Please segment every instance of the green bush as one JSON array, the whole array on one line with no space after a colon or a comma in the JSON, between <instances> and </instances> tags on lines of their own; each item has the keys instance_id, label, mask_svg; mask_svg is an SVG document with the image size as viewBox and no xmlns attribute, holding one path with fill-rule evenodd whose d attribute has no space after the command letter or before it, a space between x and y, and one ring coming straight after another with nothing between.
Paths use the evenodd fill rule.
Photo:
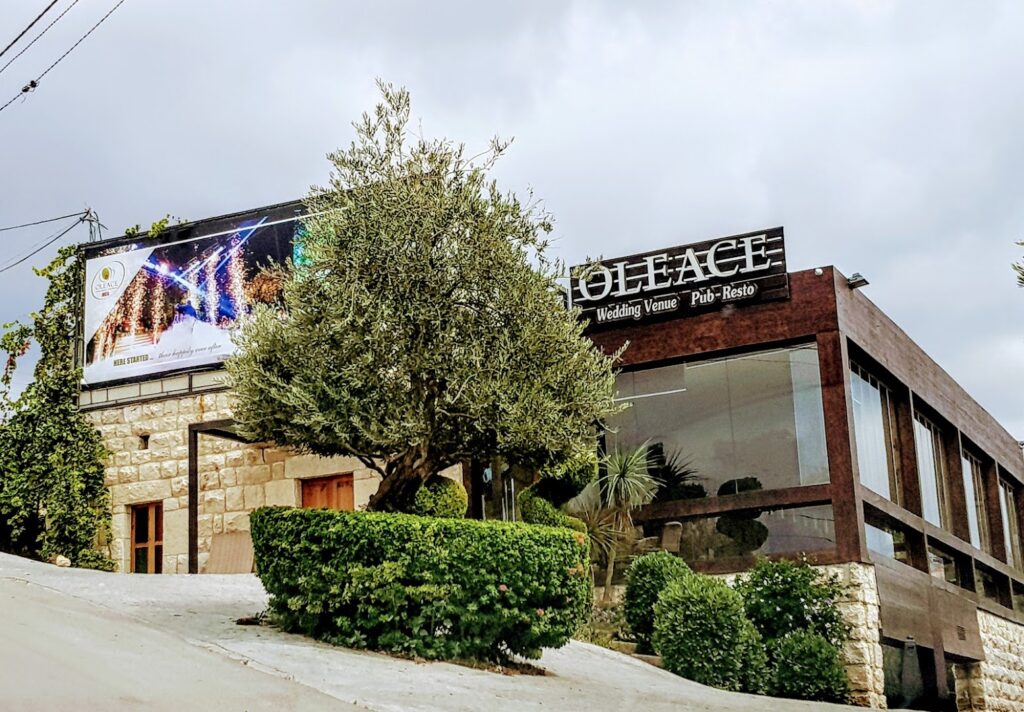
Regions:
<instances>
[{"instance_id":1,"label":"green bush","mask_svg":"<svg viewBox=\"0 0 1024 712\"><path fill-rule=\"evenodd\" d=\"M766 691L773 696L795 699L843 703L849 699L849 687L847 675L838 648L821 635L808 631L799 631L769 642L768 646L770 657L774 660Z\"/></svg>"},{"instance_id":2,"label":"green bush","mask_svg":"<svg viewBox=\"0 0 1024 712\"><path fill-rule=\"evenodd\" d=\"M755 691L759 686L755 680L762 674L764 657L758 633L744 615L742 597L723 581L709 576L691 574L670 582L660 595L656 604L653 640L655 650L661 655L664 668L683 677L708 685L734 691Z\"/></svg>"},{"instance_id":3,"label":"green bush","mask_svg":"<svg viewBox=\"0 0 1024 712\"><path fill-rule=\"evenodd\" d=\"M748 574L737 579L735 587L743 598L746 614L766 641L777 639L798 631L816 632L835 646L841 646L847 636L847 628L837 604L845 589L838 579L812 567L805 561L785 561L771 562L761 559Z\"/></svg>"},{"instance_id":4,"label":"green bush","mask_svg":"<svg viewBox=\"0 0 1024 712\"><path fill-rule=\"evenodd\" d=\"M251 525L258 575L271 596L271 612L285 630L300 632L340 645L436 659L507 660L511 655L538 658L542 647L560 647L588 617L593 599L587 537L575 531L516 523L421 517L410 515L268 507L252 512Z\"/></svg>"},{"instance_id":5,"label":"green bush","mask_svg":"<svg viewBox=\"0 0 1024 712\"><path fill-rule=\"evenodd\" d=\"M516 499L519 506L521 519L526 523L560 527L565 527L585 533L587 532L586 524L580 519L567 515L556 508L552 503L538 495L532 487L521 491Z\"/></svg>"},{"instance_id":6,"label":"green bush","mask_svg":"<svg viewBox=\"0 0 1024 712\"><path fill-rule=\"evenodd\" d=\"M598 459L596 453L588 451L574 456L565 461L542 469L540 473L540 479L534 486L535 493L557 507L562 505L580 493L590 483L596 480L598 472Z\"/></svg>"},{"instance_id":7,"label":"green bush","mask_svg":"<svg viewBox=\"0 0 1024 712\"><path fill-rule=\"evenodd\" d=\"M455 480L439 475L434 475L428 479L416 494L411 513L424 516L451 518L464 518L468 507L468 495L463 485Z\"/></svg>"},{"instance_id":8,"label":"green bush","mask_svg":"<svg viewBox=\"0 0 1024 712\"><path fill-rule=\"evenodd\" d=\"M626 619L636 640L639 653L649 653L653 651L651 638L654 626L654 611L659 595L670 582L691 573L689 568L682 559L666 551L657 551L636 558L629 567L626 577L625 602L624 606Z\"/></svg>"}]
</instances>

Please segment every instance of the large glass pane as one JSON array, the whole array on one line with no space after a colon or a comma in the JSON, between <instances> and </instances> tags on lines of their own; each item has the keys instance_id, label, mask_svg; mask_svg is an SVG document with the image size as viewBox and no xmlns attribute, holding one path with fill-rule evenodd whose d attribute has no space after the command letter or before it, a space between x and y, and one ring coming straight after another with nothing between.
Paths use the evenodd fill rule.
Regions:
<instances>
[{"instance_id":1,"label":"large glass pane","mask_svg":"<svg viewBox=\"0 0 1024 712\"><path fill-rule=\"evenodd\" d=\"M937 428L929 422L917 415L914 422L914 428L920 490L921 490L923 515L926 520L937 526L944 526L947 522L947 514L945 475L941 438Z\"/></svg>"},{"instance_id":2,"label":"large glass pane","mask_svg":"<svg viewBox=\"0 0 1024 712\"><path fill-rule=\"evenodd\" d=\"M632 448L648 442L652 451L669 463L687 463L690 496L711 496L755 489L772 489L828 482L828 469L817 352L814 345L624 373L617 380L618 397L631 403L631 407L608 423L607 448Z\"/></svg>"},{"instance_id":3,"label":"large glass pane","mask_svg":"<svg viewBox=\"0 0 1024 712\"><path fill-rule=\"evenodd\" d=\"M981 465L980 461L968 454L963 454L962 459L962 470L970 543L978 549L988 550L987 535L987 519L985 511L985 499Z\"/></svg>"},{"instance_id":4,"label":"large glass pane","mask_svg":"<svg viewBox=\"0 0 1024 712\"><path fill-rule=\"evenodd\" d=\"M860 481L870 489L895 502L899 501L896 481L895 460L892 439L892 421L889 391L876 380L855 366L851 374L851 392L853 404L854 429Z\"/></svg>"},{"instance_id":5,"label":"large glass pane","mask_svg":"<svg viewBox=\"0 0 1024 712\"><path fill-rule=\"evenodd\" d=\"M866 544L870 551L906 564L910 564L909 552L904 532L898 529L883 525L875 526L869 523L865 523Z\"/></svg>"},{"instance_id":6,"label":"large glass pane","mask_svg":"<svg viewBox=\"0 0 1024 712\"><path fill-rule=\"evenodd\" d=\"M745 558L770 555L794 555L832 550L835 545L834 517L831 505L823 505L764 512L738 512L684 522L680 544L680 555L687 561L707 561L726 558Z\"/></svg>"},{"instance_id":7,"label":"large glass pane","mask_svg":"<svg viewBox=\"0 0 1024 712\"><path fill-rule=\"evenodd\" d=\"M1022 568L1022 562L1020 552L1019 524L1017 519L1016 498L1011 485L1004 481L1000 481L999 492L999 502L1003 528L1004 543L1006 551L1008 564L1018 569Z\"/></svg>"}]
</instances>

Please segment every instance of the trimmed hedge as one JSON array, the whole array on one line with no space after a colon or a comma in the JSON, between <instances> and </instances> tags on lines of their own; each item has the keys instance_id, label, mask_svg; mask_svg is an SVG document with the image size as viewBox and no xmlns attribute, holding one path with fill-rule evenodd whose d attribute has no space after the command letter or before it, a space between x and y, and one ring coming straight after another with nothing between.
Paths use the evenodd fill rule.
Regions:
<instances>
[{"instance_id":1,"label":"trimmed hedge","mask_svg":"<svg viewBox=\"0 0 1024 712\"><path fill-rule=\"evenodd\" d=\"M694 574L670 582L660 595L656 604L653 640L655 650L661 655L664 668L676 674L704 684L728 690L758 692L765 667L765 656L759 634L744 614L742 597L724 582L713 577Z\"/></svg>"},{"instance_id":2,"label":"trimmed hedge","mask_svg":"<svg viewBox=\"0 0 1024 712\"><path fill-rule=\"evenodd\" d=\"M425 516L452 518L464 518L468 507L468 495L464 486L455 480L439 475L432 475L416 493L412 509L410 513Z\"/></svg>"},{"instance_id":3,"label":"trimmed hedge","mask_svg":"<svg viewBox=\"0 0 1024 712\"><path fill-rule=\"evenodd\" d=\"M412 515L264 507L252 512L251 525L258 575L271 596L271 612L285 630L303 633L336 644L433 659L507 660L511 655L538 658L542 648L563 646L590 614L593 590L589 570L589 544L585 535L570 530L504 522L430 518Z\"/></svg>"},{"instance_id":4,"label":"trimmed hedge","mask_svg":"<svg viewBox=\"0 0 1024 712\"><path fill-rule=\"evenodd\" d=\"M587 526L582 520L568 515L560 511L549 501L541 497L531 488L523 489L516 498L522 520L527 523L547 526L566 527L583 533L587 533Z\"/></svg>"},{"instance_id":5,"label":"trimmed hedge","mask_svg":"<svg viewBox=\"0 0 1024 712\"><path fill-rule=\"evenodd\" d=\"M681 558L666 551L657 551L640 556L633 561L627 571L624 608L626 619L637 643L637 650L641 653L649 653L653 651L651 638L654 628L654 611L659 595L670 582L692 573L690 569Z\"/></svg>"},{"instance_id":6,"label":"trimmed hedge","mask_svg":"<svg viewBox=\"0 0 1024 712\"><path fill-rule=\"evenodd\" d=\"M798 631L768 643L769 654L774 662L766 690L773 696L795 699L843 703L848 700L850 690L846 671L839 650L822 635L808 631Z\"/></svg>"}]
</instances>

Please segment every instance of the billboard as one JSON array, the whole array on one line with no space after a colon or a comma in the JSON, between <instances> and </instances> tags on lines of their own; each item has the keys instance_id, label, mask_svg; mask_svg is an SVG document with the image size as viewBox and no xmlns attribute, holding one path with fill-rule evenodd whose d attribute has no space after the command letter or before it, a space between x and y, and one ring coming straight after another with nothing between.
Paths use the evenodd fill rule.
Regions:
<instances>
[{"instance_id":1,"label":"billboard","mask_svg":"<svg viewBox=\"0 0 1024 712\"><path fill-rule=\"evenodd\" d=\"M171 228L155 240L142 236L86 250L83 382L88 385L157 376L169 372L216 365L234 352L231 331L256 303L274 301L282 286L262 269L273 263L281 263L292 257L303 207L297 202Z\"/></svg>"}]
</instances>

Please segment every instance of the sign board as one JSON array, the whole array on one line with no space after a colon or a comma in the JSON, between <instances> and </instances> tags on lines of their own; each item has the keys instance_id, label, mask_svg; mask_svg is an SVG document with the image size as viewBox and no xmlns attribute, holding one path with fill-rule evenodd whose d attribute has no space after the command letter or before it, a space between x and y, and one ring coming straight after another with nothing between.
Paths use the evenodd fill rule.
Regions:
<instances>
[{"instance_id":1,"label":"sign board","mask_svg":"<svg viewBox=\"0 0 1024 712\"><path fill-rule=\"evenodd\" d=\"M281 289L262 268L274 262L281 263L292 256L302 208L297 202L171 228L155 240L144 236L86 247L83 382L88 385L157 376L169 372L216 365L234 352L230 332L255 303L274 301Z\"/></svg>"},{"instance_id":2,"label":"sign board","mask_svg":"<svg viewBox=\"0 0 1024 712\"><path fill-rule=\"evenodd\" d=\"M783 227L722 238L626 257L607 260L574 268L569 291L570 305L580 307L583 316L597 326L619 324L657 318L684 316L689 313L716 309L724 306L756 303L789 297L788 275L786 269Z\"/></svg>"}]
</instances>

